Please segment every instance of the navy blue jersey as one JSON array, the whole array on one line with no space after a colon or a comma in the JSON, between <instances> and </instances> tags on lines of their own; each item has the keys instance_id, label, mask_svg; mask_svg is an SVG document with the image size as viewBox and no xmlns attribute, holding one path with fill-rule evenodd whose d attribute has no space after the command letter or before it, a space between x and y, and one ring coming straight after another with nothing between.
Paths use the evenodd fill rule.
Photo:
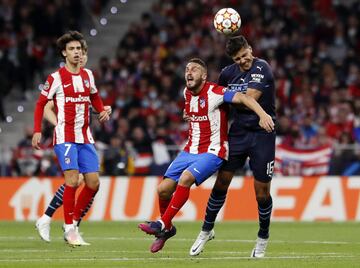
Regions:
<instances>
[{"instance_id":1,"label":"navy blue jersey","mask_svg":"<svg viewBox=\"0 0 360 268\"><path fill-rule=\"evenodd\" d=\"M235 63L224 68L220 74L218 84L227 88L232 91L236 91L245 93L249 87L260 91L263 93L257 101L266 112L272 117L275 123L275 91L274 78L270 66L265 60L254 58L252 66L248 71L242 72L237 64ZM242 129L255 130L264 130L258 125L259 117L251 110L245 107L233 109L234 119L229 135L235 134Z\"/></svg>"}]
</instances>

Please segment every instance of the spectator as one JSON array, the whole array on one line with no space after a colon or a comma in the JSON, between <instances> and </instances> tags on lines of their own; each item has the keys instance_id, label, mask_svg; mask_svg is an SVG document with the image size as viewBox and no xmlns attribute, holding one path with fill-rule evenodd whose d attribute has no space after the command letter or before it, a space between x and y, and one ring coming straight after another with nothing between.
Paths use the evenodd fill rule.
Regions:
<instances>
[{"instance_id":1,"label":"spectator","mask_svg":"<svg viewBox=\"0 0 360 268\"><path fill-rule=\"evenodd\" d=\"M106 149L104 151L103 161L104 173L107 175L118 176L123 175L127 175L128 173L127 169L128 161L128 154L125 147L123 140L120 136L115 135L111 137L110 142L110 146Z\"/></svg>"}]
</instances>

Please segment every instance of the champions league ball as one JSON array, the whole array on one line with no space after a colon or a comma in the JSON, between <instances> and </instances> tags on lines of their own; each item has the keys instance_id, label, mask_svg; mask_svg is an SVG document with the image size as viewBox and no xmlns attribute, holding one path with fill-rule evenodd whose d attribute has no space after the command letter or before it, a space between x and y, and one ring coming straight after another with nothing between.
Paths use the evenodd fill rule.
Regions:
<instances>
[{"instance_id":1,"label":"champions league ball","mask_svg":"<svg viewBox=\"0 0 360 268\"><path fill-rule=\"evenodd\" d=\"M239 13L235 10L231 8L224 8L219 10L216 14L214 18L214 26L217 31L226 35L230 35L238 31L241 25L241 19Z\"/></svg>"}]
</instances>

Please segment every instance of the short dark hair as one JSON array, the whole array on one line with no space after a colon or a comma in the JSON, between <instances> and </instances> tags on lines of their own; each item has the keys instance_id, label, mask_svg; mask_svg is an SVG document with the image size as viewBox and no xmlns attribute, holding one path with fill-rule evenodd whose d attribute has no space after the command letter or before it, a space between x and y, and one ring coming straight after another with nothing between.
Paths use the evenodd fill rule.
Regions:
<instances>
[{"instance_id":1,"label":"short dark hair","mask_svg":"<svg viewBox=\"0 0 360 268\"><path fill-rule=\"evenodd\" d=\"M206 63L201 59L199 58L193 58L189 60L188 63L194 63L198 64L204 68L206 71L207 69Z\"/></svg>"},{"instance_id":2,"label":"short dark hair","mask_svg":"<svg viewBox=\"0 0 360 268\"><path fill-rule=\"evenodd\" d=\"M66 45L70 42L75 41L79 41L81 45L82 50L87 50L87 45L83 36L80 32L76 31L69 31L57 39L56 43L59 53L63 58L62 51L66 49Z\"/></svg>"},{"instance_id":3,"label":"short dark hair","mask_svg":"<svg viewBox=\"0 0 360 268\"><path fill-rule=\"evenodd\" d=\"M235 56L240 49L249 47L249 45L245 37L241 35L239 36L235 36L228 39L226 46L226 54L230 57L231 57Z\"/></svg>"}]
</instances>

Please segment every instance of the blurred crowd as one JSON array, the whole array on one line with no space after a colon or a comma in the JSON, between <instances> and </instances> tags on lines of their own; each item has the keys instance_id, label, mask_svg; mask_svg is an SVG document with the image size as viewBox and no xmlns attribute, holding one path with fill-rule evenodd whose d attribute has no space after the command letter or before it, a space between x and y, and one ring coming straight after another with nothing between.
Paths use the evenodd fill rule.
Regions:
<instances>
[{"instance_id":1,"label":"blurred crowd","mask_svg":"<svg viewBox=\"0 0 360 268\"><path fill-rule=\"evenodd\" d=\"M21 98L30 99L30 91L34 89L36 77L40 82L47 78L43 71L48 68L58 66L60 59L56 50L55 42L57 38L69 29L80 30L85 19L90 16L99 14L102 7L106 4L107 0L94 0L90 1L84 6L82 1L60 0L2 0L0 3L0 93L2 97L0 100L0 120L5 122L5 113L2 101L10 92L14 87L19 87L22 93Z\"/></svg>"},{"instance_id":2,"label":"blurred crowd","mask_svg":"<svg viewBox=\"0 0 360 268\"><path fill-rule=\"evenodd\" d=\"M188 126L182 119L185 62L192 57L201 57L208 65L210 81L216 81L220 70L232 61L224 53L226 37L216 32L212 25L213 15L222 7L231 6L240 13L242 20L241 33L247 38L253 49L254 55L265 59L270 63L276 79L277 95L277 128L278 142L300 149L312 149L329 144L343 150L336 150L333 156L329 174L342 174L350 167L360 174L360 154L358 150L360 141L360 52L360 3L356 1L315 0L291 1L282 0L262 1L246 1L196 0L192 1L164 0L154 5L149 13L143 14L140 21L131 25L127 33L119 43L115 58L102 57L95 71L97 85L105 104L113 107L112 119L103 125L93 119L92 128L102 160L101 173L108 175L160 175L186 140ZM40 157L37 171L41 174L60 175L56 162L49 160L42 166ZM52 137L49 129L47 137Z\"/></svg>"}]
</instances>

